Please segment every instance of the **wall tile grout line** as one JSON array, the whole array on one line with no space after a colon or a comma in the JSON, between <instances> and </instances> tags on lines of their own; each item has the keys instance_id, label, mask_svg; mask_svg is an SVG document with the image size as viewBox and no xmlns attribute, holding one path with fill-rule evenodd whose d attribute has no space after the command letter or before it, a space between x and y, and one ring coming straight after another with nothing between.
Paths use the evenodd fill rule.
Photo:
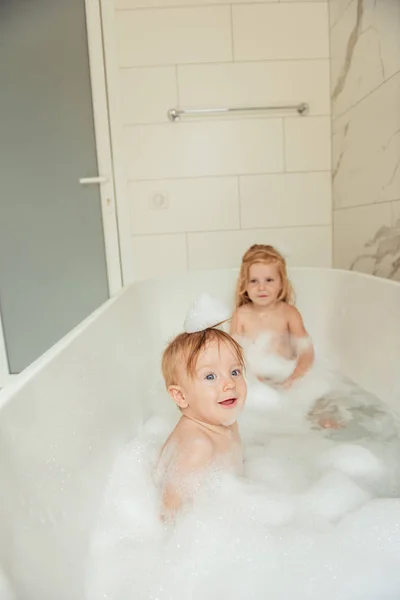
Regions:
<instances>
[{"instance_id":1,"label":"wall tile grout line","mask_svg":"<svg viewBox=\"0 0 400 600\"><path fill-rule=\"evenodd\" d=\"M173 67L175 64L184 67L193 67L214 66L221 65L219 66L229 65L233 62L240 65L265 63L304 62L329 62L329 57L293 57L291 58L271 58L247 59L235 59L235 61L229 60L223 61L219 60L210 62L210 61L187 62L177 63L172 63L140 64L120 66L120 70L151 69Z\"/></svg>"},{"instance_id":2,"label":"wall tile grout line","mask_svg":"<svg viewBox=\"0 0 400 600\"><path fill-rule=\"evenodd\" d=\"M329 222L325 222L327 223L299 225L287 225L271 226L245 227L233 229L225 229L203 230L183 231L177 230L177 231L149 233L132 233L132 237L151 237L168 236L185 235L185 236L201 234L218 234L235 233L251 231L272 230L285 230L289 229L292 230L314 228L312 229L330 227L331 223Z\"/></svg>"},{"instance_id":3,"label":"wall tile grout line","mask_svg":"<svg viewBox=\"0 0 400 600\"><path fill-rule=\"evenodd\" d=\"M218 7L225 7L230 5L246 7L253 6L267 6L283 4L286 5L295 5L304 4L309 5L316 4L318 5L327 3L327 0L255 0L251 2L243 2L239 0L238 2L233 2L231 0L228 2L220 2L201 4L202 3L186 5L188 4L173 4L166 6L161 5L132 7L126 8L116 8L115 13L123 13L130 12L134 13L156 11L202 9L210 9Z\"/></svg>"}]
</instances>

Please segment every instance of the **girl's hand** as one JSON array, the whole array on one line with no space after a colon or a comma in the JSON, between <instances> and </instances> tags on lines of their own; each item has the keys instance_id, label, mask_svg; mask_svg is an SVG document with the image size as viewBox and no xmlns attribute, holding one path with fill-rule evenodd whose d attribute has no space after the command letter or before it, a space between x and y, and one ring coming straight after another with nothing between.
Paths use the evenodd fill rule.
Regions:
<instances>
[{"instance_id":1,"label":"girl's hand","mask_svg":"<svg viewBox=\"0 0 400 600\"><path fill-rule=\"evenodd\" d=\"M290 389L292 386L295 380L294 378L290 377L289 377L281 384L283 389Z\"/></svg>"},{"instance_id":2,"label":"girl's hand","mask_svg":"<svg viewBox=\"0 0 400 600\"><path fill-rule=\"evenodd\" d=\"M328 429L339 429L344 427L344 424L335 420L331 418L323 418L319 420L319 424L321 428Z\"/></svg>"},{"instance_id":3,"label":"girl's hand","mask_svg":"<svg viewBox=\"0 0 400 600\"><path fill-rule=\"evenodd\" d=\"M267 377L262 376L264 375L257 375L258 382L259 381L261 381L261 383L266 383L268 385L273 385L273 382Z\"/></svg>"}]
</instances>

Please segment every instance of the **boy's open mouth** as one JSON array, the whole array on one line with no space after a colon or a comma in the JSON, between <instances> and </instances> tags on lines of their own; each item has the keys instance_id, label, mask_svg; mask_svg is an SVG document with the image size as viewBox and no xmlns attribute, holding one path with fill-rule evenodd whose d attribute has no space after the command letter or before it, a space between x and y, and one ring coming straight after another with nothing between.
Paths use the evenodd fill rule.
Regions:
<instances>
[{"instance_id":1,"label":"boy's open mouth","mask_svg":"<svg viewBox=\"0 0 400 600\"><path fill-rule=\"evenodd\" d=\"M226 407L230 407L234 406L237 402L237 398L230 398L221 402L219 402L219 404Z\"/></svg>"}]
</instances>

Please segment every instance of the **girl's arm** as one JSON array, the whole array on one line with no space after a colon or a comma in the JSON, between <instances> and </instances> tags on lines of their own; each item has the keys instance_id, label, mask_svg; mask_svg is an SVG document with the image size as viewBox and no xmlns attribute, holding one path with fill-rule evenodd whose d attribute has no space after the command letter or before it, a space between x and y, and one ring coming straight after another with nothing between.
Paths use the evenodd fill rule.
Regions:
<instances>
[{"instance_id":1,"label":"girl's arm","mask_svg":"<svg viewBox=\"0 0 400 600\"><path fill-rule=\"evenodd\" d=\"M242 335L243 333L243 327L238 309L236 309L231 319L229 332L232 337L236 335Z\"/></svg>"},{"instance_id":2,"label":"girl's arm","mask_svg":"<svg viewBox=\"0 0 400 600\"><path fill-rule=\"evenodd\" d=\"M296 350L297 360L296 366L293 372L283 385L289 388L294 381L304 376L306 372L310 369L314 361L314 351L312 342L304 326L303 320L298 310L294 307L290 307L288 323L289 332Z\"/></svg>"}]
</instances>

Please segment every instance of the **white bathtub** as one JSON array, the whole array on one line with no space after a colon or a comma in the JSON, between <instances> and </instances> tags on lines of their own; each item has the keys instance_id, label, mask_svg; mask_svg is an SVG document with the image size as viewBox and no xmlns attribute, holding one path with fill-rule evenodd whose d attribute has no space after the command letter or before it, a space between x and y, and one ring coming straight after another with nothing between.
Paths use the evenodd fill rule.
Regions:
<instances>
[{"instance_id":1,"label":"white bathtub","mask_svg":"<svg viewBox=\"0 0 400 600\"><path fill-rule=\"evenodd\" d=\"M149 388L152 400L167 401L162 391L159 371L160 353L167 339L181 329L186 310L196 296L206 291L231 303L237 270L201 272L175 278L153 280L134 284L95 313L36 362L0 394L0 486L2 500L0 506L0 563L10 579L18 600L84 600L83 581L89 531L111 462L117 449L134 435L135 428L149 411ZM392 404L400 403L400 284L346 271L298 268L290 271L297 295L297 303L316 345L342 372L364 388Z\"/></svg>"}]
</instances>

